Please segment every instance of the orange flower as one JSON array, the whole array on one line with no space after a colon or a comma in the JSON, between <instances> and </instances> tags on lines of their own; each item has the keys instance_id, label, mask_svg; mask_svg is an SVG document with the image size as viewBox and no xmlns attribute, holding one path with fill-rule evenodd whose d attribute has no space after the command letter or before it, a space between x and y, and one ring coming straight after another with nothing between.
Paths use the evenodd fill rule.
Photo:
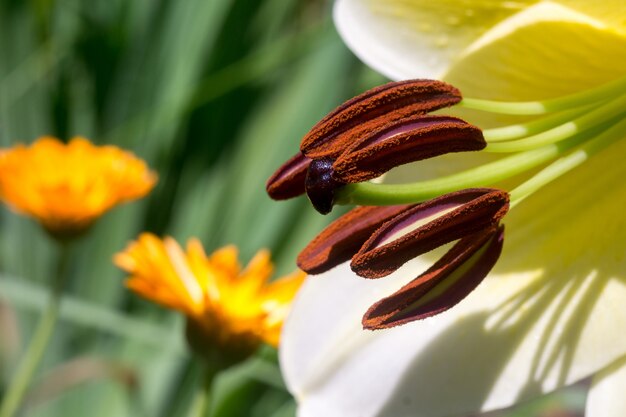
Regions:
<instances>
[{"instance_id":1,"label":"orange flower","mask_svg":"<svg viewBox=\"0 0 626 417\"><path fill-rule=\"evenodd\" d=\"M127 282L127 286L140 295L166 307L183 312L188 318L194 331L201 330L203 342L210 343L219 349L242 350L249 354L263 341L277 347L283 321L288 313L293 298L306 274L299 271L268 284L273 268L268 250L260 250L243 271L237 259L237 249L234 245L222 248L207 257L198 239L189 239L186 254L174 239L167 237L162 240L150 233L142 233L138 240L130 243L126 250L115 255L114 263L132 275Z\"/></svg>"},{"instance_id":2,"label":"orange flower","mask_svg":"<svg viewBox=\"0 0 626 417\"><path fill-rule=\"evenodd\" d=\"M156 184L156 174L149 170L145 162L130 153L113 146L95 146L84 138L76 137L66 144L52 137L41 137L30 146L19 144L12 148L0 151L0 198L15 211L34 217L55 237L72 237L86 230L97 218L117 204L145 196Z\"/></svg>"}]
</instances>

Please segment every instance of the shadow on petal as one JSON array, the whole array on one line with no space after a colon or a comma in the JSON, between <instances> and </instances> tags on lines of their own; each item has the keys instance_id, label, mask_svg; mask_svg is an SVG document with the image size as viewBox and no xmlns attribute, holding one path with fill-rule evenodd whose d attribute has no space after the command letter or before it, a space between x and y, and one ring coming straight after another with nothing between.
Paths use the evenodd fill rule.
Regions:
<instances>
[{"instance_id":1,"label":"shadow on petal","mask_svg":"<svg viewBox=\"0 0 626 417\"><path fill-rule=\"evenodd\" d=\"M427 347L415 356L398 382L391 396L376 417L409 416L411 411L425 417L502 408L580 379L571 373L573 362L580 338L599 297L607 286L607 279L602 279L596 272L574 278L570 282L555 281L542 291L540 285L531 285L508 299L492 312L475 313L462 317L429 343Z\"/></svg>"}]
</instances>

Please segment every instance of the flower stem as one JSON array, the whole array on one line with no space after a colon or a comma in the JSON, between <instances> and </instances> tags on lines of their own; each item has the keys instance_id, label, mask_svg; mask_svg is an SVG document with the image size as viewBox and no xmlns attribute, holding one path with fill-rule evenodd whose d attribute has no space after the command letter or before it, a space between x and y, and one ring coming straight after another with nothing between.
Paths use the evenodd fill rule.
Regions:
<instances>
[{"instance_id":1,"label":"flower stem","mask_svg":"<svg viewBox=\"0 0 626 417\"><path fill-rule=\"evenodd\" d=\"M209 409L210 409L212 387L214 379L217 373L217 368L208 365L204 372L204 381L198 388L189 413L188 417L206 417Z\"/></svg>"},{"instance_id":2,"label":"flower stem","mask_svg":"<svg viewBox=\"0 0 626 417\"><path fill-rule=\"evenodd\" d=\"M67 276L67 269L69 262L69 243L60 243L56 271L51 287L51 291L47 308L42 314L34 334L27 349L5 394L0 409L0 417L11 417L15 415L43 356L57 321L63 289Z\"/></svg>"},{"instance_id":3,"label":"flower stem","mask_svg":"<svg viewBox=\"0 0 626 417\"><path fill-rule=\"evenodd\" d=\"M626 88L626 76L594 88L585 91L557 98L540 101L516 102L506 102L469 98L465 98L457 105L467 108L501 114L520 115L537 115L566 110L588 105L595 102L598 102L613 98L622 93Z\"/></svg>"}]
</instances>

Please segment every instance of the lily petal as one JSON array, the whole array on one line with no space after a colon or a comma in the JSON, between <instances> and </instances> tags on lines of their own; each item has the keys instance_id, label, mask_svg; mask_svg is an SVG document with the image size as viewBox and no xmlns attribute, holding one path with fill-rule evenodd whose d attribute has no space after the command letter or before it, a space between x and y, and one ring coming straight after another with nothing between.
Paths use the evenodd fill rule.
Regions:
<instances>
[{"instance_id":1,"label":"lily petal","mask_svg":"<svg viewBox=\"0 0 626 417\"><path fill-rule=\"evenodd\" d=\"M622 141L597 155L580 168L554 182L516 207L506 218L508 234L501 257L494 270L473 293L453 308L437 316L384 331L366 332L360 329L360 317L373 302L399 288L410 279L425 270L430 261L419 258L386 278L374 281L358 278L342 266L305 283L284 329L281 353L281 362L288 386L300 403L300 416L385 417L435 417L502 408L592 375L626 354L626 341L620 329L626 328L626 242L623 238L626 222L623 212L626 200L622 155L626 154L626 141Z\"/></svg>"},{"instance_id":2,"label":"lily petal","mask_svg":"<svg viewBox=\"0 0 626 417\"><path fill-rule=\"evenodd\" d=\"M466 49L444 74L443 78L460 88L465 97L471 96L511 101L518 100L534 100L558 96L582 90L608 82L622 76L626 71L626 63L622 58L626 52L626 35L603 22L572 9L552 2L542 2L515 15L497 25ZM616 8L617 13L626 12L626 7L623 3Z\"/></svg>"},{"instance_id":3,"label":"lily petal","mask_svg":"<svg viewBox=\"0 0 626 417\"><path fill-rule=\"evenodd\" d=\"M585 416L588 417L601 417L626 416L626 398L624 395L624 387L626 387L626 360L621 360L594 376L592 386L588 395Z\"/></svg>"},{"instance_id":4,"label":"lily petal","mask_svg":"<svg viewBox=\"0 0 626 417\"><path fill-rule=\"evenodd\" d=\"M337 29L348 46L368 65L392 79L404 79L425 77L439 78L462 51L485 32L486 28L515 13L526 4L531 4L536 0L525 0L514 2L473 2L483 4L477 5L469 2L402 0L339 0L335 2L334 17Z\"/></svg>"},{"instance_id":5,"label":"lily petal","mask_svg":"<svg viewBox=\"0 0 626 417\"><path fill-rule=\"evenodd\" d=\"M412 30L404 27L397 19L388 22L382 17L373 13L368 1L340 0L336 3L335 18L340 32L350 47L369 65L395 79L414 77L442 77L459 88L465 97L478 97L511 101L546 98L579 91L614 80L626 73L626 60L622 59L626 52L626 5L618 0L605 0L586 4L583 0L564 0L557 2L540 2L511 16L472 42L440 71L423 70L415 63L406 66L411 69L392 74L380 66L402 61L408 55L412 61L427 62L431 53L437 54L446 49L431 51L420 43L410 45L410 49L402 50L397 46L403 43L395 38ZM398 167L387 174L385 182L406 182L430 179L484 163L500 156L486 153L464 153L460 155L452 154L419 162L419 170L411 165ZM512 123L511 116L493 116L478 112L462 111L455 114L482 128ZM353 40L342 31L342 20L353 19L355 27L361 32L372 32L361 38L355 36ZM387 25L389 33L395 37L374 37L376 25ZM381 60L374 56L368 58L363 56L379 48L392 56ZM426 2L404 0L405 4L412 4L416 10ZM434 21L445 19L444 10L434 9L442 12ZM368 19L358 19L359 13L368 15ZM599 7L593 12L588 11L595 3ZM460 7L468 3L458 2Z\"/></svg>"},{"instance_id":6,"label":"lily petal","mask_svg":"<svg viewBox=\"0 0 626 417\"><path fill-rule=\"evenodd\" d=\"M464 95L507 100L548 97L606 82L624 73L626 62L620 58L626 49L626 6L618 0L591 3L580 0L541 1L529 0L510 2L473 2L451 1L429 2L417 0L337 0L334 12L336 26L347 45L368 65L392 79L401 79L425 77L442 78L460 88Z\"/></svg>"}]
</instances>

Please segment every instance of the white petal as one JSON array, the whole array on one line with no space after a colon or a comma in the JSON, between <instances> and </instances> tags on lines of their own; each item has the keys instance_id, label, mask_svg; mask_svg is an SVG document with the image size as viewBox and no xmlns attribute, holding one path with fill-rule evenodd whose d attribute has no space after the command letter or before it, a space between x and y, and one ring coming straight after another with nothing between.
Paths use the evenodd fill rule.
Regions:
<instances>
[{"instance_id":1,"label":"white petal","mask_svg":"<svg viewBox=\"0 0 626 417\"><path fill-rule=\"evenodd\" d=\"M518 205L506 218L507 233L503 254L493 273L467 298L454 308L438 316L391 330L370 333L360 330L360 317L374 300L387 295L424 269L424 260L420 260L389 278L371 281L355 277L344 266L323 276L310 278L299 296L283 333L281 362L289 388L300 402L300 416L385 417L433 417L500 408L574 382L595 373L626 354L626 307L626 216L622 213L626 203L623 161L626 145L624 141L601 153L581 167Z\"/></svg>"},{"instance_id":2,"label":"white petal","mask_svg":"<svg viewBox=\"0 0 626 417\"><path fill-rule=\"evenodd\" d=\"M382 407L390 392L384 392L385 387L393 388L393 384L387 385L381 381L375 373L369 374L367 364L359 364L357 356L382 342L393 342L393 350L383 346L379 353L385 356L393 356L393 352L402 347L402 343L395 345L395 339L381 338L382 333L366 332L361 330L360 322L365 308L380 298L380 294L387 294L408 280L397 273L382 280L366 280L353 275L346 263L323 275L310 277L306 280L297 297L295 307L284 326L281 341L281 364L287 384L301 404L298 416L353 416L360 404L367 403L372 411ZM345 395L347 387L338 388L332 381L336 378L352 378L354 372L359 375L359 382L352 387L349 397ZM408 358L399 357L399 362L385 362L386 369L400 374ZM371 388L384 391L372 395ZM389 336L400 333L394 330L385 334ZM413 268L420 268L413 261Z\"/></svg>"},{"instance_id":3,"label":"white petal","mask_svg":"<svg viewBox=\"0 0 626 417\"><path fill-rule=\"evenodd\" d=\"M459 53L481 35L491 23L499 21L518 10L514 7L501 6L496 2L487 2L489 7L485 8L481 5L474 7L466 2L457 6L433 1L415 2L411 3L404 0L337 0L335 4L334 12L335 24L342 38L360 59L373 68L392 79L401 79L425 77L434 78L440 77Z\"/></svg>"},{"instance_id":4,"label":"white petal","mask_svg":"<svg viewBox=\"0 0 626 417\"><path fill-rule=\"evenodd\" d=\"M616 363L594 376L593 384L588 396L585 417L619 417L626 416L626 376L626 361L623 360Z\"/></svg>"},{"instance_id":5,"label":"white petal","mask_svg":"<svg viewBox=\"0 0 626 417\"><path fill-rule=\"evenodd\" d=\"M623 56L626 38L626 5L620 0L605 0L592 4L583 0L538 1L534 0L470 2L466 1L390 0L336 0L334 12L335 24L344 41L361 60L374 69L393 79L402 79L426 77L446 79L461 89L465 95L510 99L520 94L533 98L545 97L564 92L569 87L578 88L605 82L623 73L624 64ZM522 86L511 93L509 86Z\"/></svg>"}]
</instances>

